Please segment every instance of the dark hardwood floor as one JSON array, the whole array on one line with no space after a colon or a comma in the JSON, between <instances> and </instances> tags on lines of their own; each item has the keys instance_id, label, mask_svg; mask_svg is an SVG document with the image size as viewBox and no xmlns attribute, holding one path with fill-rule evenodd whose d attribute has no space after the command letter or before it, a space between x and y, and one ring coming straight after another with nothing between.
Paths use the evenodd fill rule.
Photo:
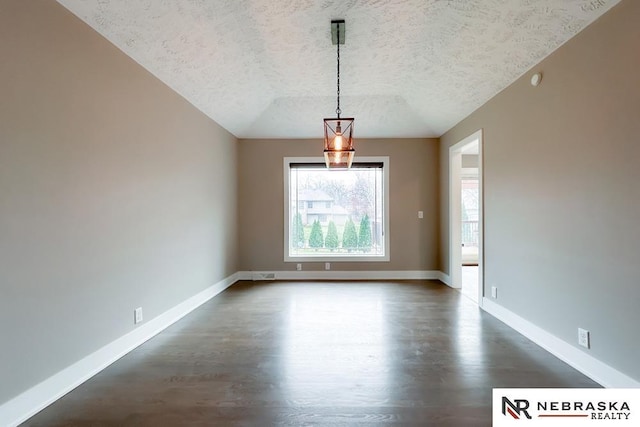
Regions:
<instances>
[{"instance_id":1,"label":"dark hardwood floor","mask_svg":"<svg viewBox=\"0 0 640 427\"><path fill-rule=\"evenodd\" d=\"M26 422L27 426L303 426L398 425L491 426L491 395L493 387L599 387L595 383L480 309L464 296L436 281L380 282L239 282Z\"/></svg>"}]
</instances>

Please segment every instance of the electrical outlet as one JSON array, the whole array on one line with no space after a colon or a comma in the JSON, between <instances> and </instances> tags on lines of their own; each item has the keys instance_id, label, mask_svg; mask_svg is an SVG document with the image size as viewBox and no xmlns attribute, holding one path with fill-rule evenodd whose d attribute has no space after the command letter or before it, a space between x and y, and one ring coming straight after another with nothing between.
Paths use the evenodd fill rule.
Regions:
<instances>
[{"instance_id":1,"label":"electrical outlet","mask_svg":"<svg viewBox=\"0 0 640 427\"><path fill-rule=\"evenodd\" d=\"M584 347L586 348L590 348L590 335L589 331L581 328L578 328L578 341L579 345Z\"/></svg>"},{"instance_id":2,"label":"electrical outlet","mask_svg":"<svg viewBox=\"0 0 640 427\"><path fill-rule=\"evenodd\" d=\"M498 297L498 290L497 286L492 286L491 289L491 295L493 299L497 299Z\"/></svg>"},{"instance_id":3,"label":"electrical outlet","mask_svg":"<svg viewBox=\"0 0 640 427\"><path fill-rule=\"evenodd\" d=\"M325 270L330 270L330 263L328 262L326 263L325 264Z\"/></svg>"},{"instance_id":4,"label":"electrical outlet","mask_svg":"<svg viewBox=\"0 0 640 427\"><path fill-rule=\"evenodd\" d=\"M302 269L302 264L300 263L298 263L296 267L297 269L297 271L301 271Z\"/></svg>"},{"instance_id":5,"label":"electrical outlet","mask_svg":"<svg viewBox=\"0 0 640 427\"><path fill-rule=\"evenodd\" d=\"M143 320L143 316L142 307L139 307L134 310L134 324L137 324L142 322Z\"/></svg>"},{"instance_id":6,"label":"electrical outlet","mask_svg":"<svg viewBox=\"0 0 640 427\"><path fill-rule=\"evenodd\" d=\"M418 217L419 219L423 219L424 217L424 212L422 211L418 211Z\"/></svg>"}]
</instances>

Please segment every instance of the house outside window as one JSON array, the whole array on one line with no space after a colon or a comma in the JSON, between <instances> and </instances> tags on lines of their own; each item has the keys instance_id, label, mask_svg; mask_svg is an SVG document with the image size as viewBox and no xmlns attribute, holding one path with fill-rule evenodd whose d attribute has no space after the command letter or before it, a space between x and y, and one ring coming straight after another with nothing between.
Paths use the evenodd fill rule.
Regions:
<instances>
[{"instance_id":1,"label":"house outside window","mask_svg":"<svg viewBox=\"0 0 640 427\"><path fill-rule=\"evenodd\" d=\"M284 163L285 189L285 261L389 261L388 212L388 157L368 157L357 159L349 170L330 170L325 167L323 158L285 158ZM306 205L306 209L299 208Z\"/></svg>"}]
</instances>

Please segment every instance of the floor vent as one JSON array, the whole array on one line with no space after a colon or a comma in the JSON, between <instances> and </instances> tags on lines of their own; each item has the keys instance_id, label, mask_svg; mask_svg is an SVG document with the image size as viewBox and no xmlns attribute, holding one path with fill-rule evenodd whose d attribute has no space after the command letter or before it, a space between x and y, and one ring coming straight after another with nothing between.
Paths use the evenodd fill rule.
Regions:
<instances>
[{"instance_id":1,"label":"floor vent","mask_svg":"<svg viewBox=\"0 0 640 427\"><path fill-rule=\"evenodd\" d=\"M253 272L252 275L252 280L256 281L265 280L275 280L275 273L271 272Z\"/></svg>"}]
</instances>

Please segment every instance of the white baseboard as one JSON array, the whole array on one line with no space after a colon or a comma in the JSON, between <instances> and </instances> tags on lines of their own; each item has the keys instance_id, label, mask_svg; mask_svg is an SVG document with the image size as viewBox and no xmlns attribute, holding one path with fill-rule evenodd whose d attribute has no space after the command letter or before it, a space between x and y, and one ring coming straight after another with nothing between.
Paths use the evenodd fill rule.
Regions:
<instances>
[{"instance_id":1,"label":"white baseboard","mask_svg":"<svg viewBox=\"0 0 640 427\"><path fill-rule=\"evenodd\" d=\"M212 286L179 304L148 322L142 324L137 328L54 375L0 406L0 426L16 426L26 420L101 371L117 360L174 323L239 280L237 272Z\"/></svg>"},{"instance_id":2,"label":"white baseboard","mask_svg":"<svg viewBox=\"0 0 640 427\"><path fill-rule=\"evenodd\" d=\"M254 277L269 277L273 274L275 280L441 280L440 278L442 273L438 271L424 271L420 270L412 271L350 271L324 270L322 271L242 271L238 273L238 280L253 280Z\"/></svg>"},{"instance_id":3,"label":"white baseboard","mask_svg":"<svg viewBox=\"0 0 640 427\"><path fill-rule=\"evenodd\" d=\"M590 355L553 335L525 319L497 304L489 298L483 298L482 309L492 315L571 366L605 387L610 388L640 388L640 382L620 372Z\"/></svg>"},{"instance_id":4,"label":"white baseboard","mask_svg":"<svg viewBox=\"0 0 640 427\"><path fill-rule=\"evenodd\" d=\"M440 271L438 271L438 279L442 282L448 286L453 288L451 281L450 276Z\"/></svg>"}]
</instances>

